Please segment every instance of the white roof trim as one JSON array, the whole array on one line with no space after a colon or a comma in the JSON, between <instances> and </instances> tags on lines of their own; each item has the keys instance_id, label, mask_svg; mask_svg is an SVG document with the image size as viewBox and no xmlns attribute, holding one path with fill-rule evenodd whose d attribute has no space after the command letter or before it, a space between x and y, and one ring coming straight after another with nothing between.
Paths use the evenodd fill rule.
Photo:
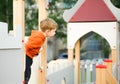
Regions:
<instances>
[{"instance_id":1,"label":"white roof trim","mask_svg":"<svg viewBox=\"0 0 120 84\"><path fill-rule=\"evenodd\" d=\"M115 7L111 2L110 0L104 0L104 1L111 11L117 19L119 22L120 20L120 8Z\"/></svg>"},{"instance_id":2,"label":"white roof trim","mask_svg":"<svg viewBox=\"0 0 120 84\"><path fill-rule=\"evenodd\" d=\"M64 11L63 16L64 19L67 23L69 21L74 14L84 2L86 0L78 0L76 4L75 4L73 8L69 9Z\"/></svg>"}]
</instances>

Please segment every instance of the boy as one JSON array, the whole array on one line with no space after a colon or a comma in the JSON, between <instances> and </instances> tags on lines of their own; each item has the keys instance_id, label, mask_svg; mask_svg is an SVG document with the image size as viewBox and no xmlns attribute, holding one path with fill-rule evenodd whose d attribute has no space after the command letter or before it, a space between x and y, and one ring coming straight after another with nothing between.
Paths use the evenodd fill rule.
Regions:
<instances>
[{"instance_id":1,"label":"boy","mask_svg":"<svg viewBox=\"0 0 120 84\"><path fill-rule=\"evenodd\" d=\"M44 20L40 22L40 28L41 30L40 31L34 30L33 29L30 38L29 36L27 43L25 44L26 52L26 60L25 75L25 80L23 84L28 84L29 78L30 80L31 71L31 67L33 60L33 59L37 54L38 56L39 51L41 47L44 43L46 38L49 37L51 37L55 35L55 32L57 28L57 24L53 19L47 18L48 19L44 19Z\"/></svg>"}]
</instances>

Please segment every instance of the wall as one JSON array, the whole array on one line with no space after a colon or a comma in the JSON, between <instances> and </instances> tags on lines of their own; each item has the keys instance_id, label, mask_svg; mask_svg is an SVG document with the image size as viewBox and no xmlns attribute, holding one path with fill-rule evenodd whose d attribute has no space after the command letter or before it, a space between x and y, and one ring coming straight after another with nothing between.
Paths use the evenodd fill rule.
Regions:
<instances>
[{"instance_id":1,"label":"wall","mask_svg":"<svg viewBox=\"0 0 120 84\"><path fill-rule=\"evenodd\" d=\"M22 80L22 50L20 49L5 49L1 50L0 48L0 84L21 84Z\"/></svg>"},{"instance_id":2,"label":"wall","mask_svg":"<svg viewBox=\"0 0 120 84\"><path fill-rule=\"evenodd\" d=\"M23 59L22 54L23 54L22 51L22 34L21 30L22 31L21 27L16 27L12 28L14 29L11 34L9 33L8 32L8 25L6 23L0 22L0 84L21 84L22 82L22 67L23 69L22 64L23 64L22 57Z\"/></svg>"}]
</instances>

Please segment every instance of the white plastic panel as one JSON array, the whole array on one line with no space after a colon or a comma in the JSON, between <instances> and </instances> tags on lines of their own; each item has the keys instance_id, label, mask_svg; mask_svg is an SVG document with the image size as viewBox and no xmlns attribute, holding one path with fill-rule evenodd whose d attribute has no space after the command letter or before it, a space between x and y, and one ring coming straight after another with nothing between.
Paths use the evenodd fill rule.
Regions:
<instances>
[{"instance_id":1,"label":"white plastic panel","mask_svg":"<svg viewBox=\"0 0 120 84\"><path fill-rule=\"evenodd\" d=\"M12 34L9 34L8 31L8 25L6 23L0 22L0 49L4 49L15 48L21 48L22 46L22 28L19 26L15 26L13 32L12 30Z\"/></svg>"},{"instance_id":2,"label":"white plastic panel","mask_svg":"<svg viewBox=\"0 0 120 84\"><path fill-rule=\"evenodd\" d=\"M68 23L68 39L67 37L68 44L68 48L72 48L70 49L74 48L76 41L86 34L92 31L100 35L106 39L110 45L112 49L116 49L117 43L117 31L118 33L117 23L115 22L93 22L89 23Z\"/></svg>"}]
</instances>

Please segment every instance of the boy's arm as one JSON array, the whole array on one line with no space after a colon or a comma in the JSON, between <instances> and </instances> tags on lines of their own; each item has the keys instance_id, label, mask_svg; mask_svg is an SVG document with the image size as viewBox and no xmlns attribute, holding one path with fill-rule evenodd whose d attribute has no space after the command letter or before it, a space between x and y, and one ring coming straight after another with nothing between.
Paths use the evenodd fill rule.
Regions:
<instances>
[{"instance_id":1,"label":"boy's arm","mask_svg":"<svg viewBox=\"0 0 120 84\"><path fill-rule=\"evenodd\" d=\"M39 54L43 49L43 48L42 46L39 50Z\"/></svg>"}]
</instances>

